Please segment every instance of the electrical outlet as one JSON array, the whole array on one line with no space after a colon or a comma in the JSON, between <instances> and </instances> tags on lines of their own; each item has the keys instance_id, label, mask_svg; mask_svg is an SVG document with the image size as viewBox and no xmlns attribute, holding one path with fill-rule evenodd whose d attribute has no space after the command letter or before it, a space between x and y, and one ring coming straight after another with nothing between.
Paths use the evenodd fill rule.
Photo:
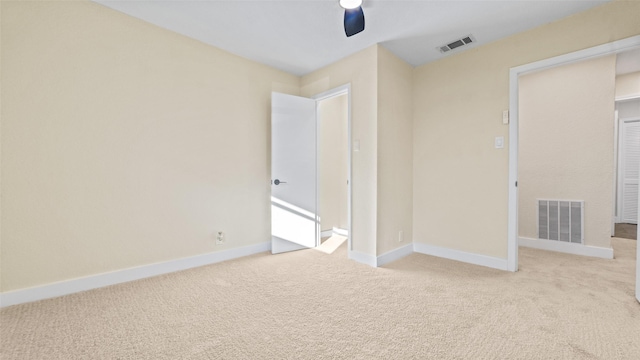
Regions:
<instances>
[{"instance_id":1,"label":"electrical outlet","mask_svg":"<svg viewBox=\"0 0 640 360\"><path fill-rule=\"evenodd\" d=\"M225 236L224 232L220 231L217 233L216 240L216 245L220 245L224 243L225 241Z\"/></svg>"},{"instance_id":2,"label":"electrical outlet","mask_svg":"<svg viewBox=\"0 0 640 360\"><path fill-rule=\"evenodd\" d=\"M398 233L398 242L402 242L404 240L403 237L403 232L401 229Z\"/></svg>"}]
</instances>

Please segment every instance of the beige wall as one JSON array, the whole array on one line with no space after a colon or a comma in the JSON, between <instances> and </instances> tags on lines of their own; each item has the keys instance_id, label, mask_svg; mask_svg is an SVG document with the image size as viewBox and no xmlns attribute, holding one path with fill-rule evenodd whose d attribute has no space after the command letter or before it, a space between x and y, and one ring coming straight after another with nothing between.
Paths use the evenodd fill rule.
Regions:
<instances>
[{"instance_id":1,"label":"beige wall","mask_svg":"<svg viewBox=\"0 0 640 360\"><path fill-rule=\"evenodd\" d=\"M636 20L640 9L640 1L615 1L484 46L469 50L417 68L414 73L414 242L423 243L501 258L507 258L508 172L508 126L502 124L501 112L508 108L509 92L509 68L640 34L640 22ZM495 136L505 136L506 144L505 149L493 149Z\"/></svg>"},{"instance_id":2,"label":"beige wall","mask_svg":"<svg viewBox=\"0 0 640 360\"><path fill-rule=\"evenodd\" d=\"M615 97L619 98L640 97L640 72L631 73L622 75L616 77L616 82Z\"/></svg>"},{"instance_id":3,"label":"beige wall","mask_svg":"<svg viewBox=\"0 0 640 360\"><path fill-rule=\"evenodd\" d=\"M382 47L376 45L303 77L301 83L302 96L311 96L350 82L352 97L352 142L360 142L360 151L352 151L352 234L353 250L370 255L379 255L412 242L412 134L412 67ZM398 231L403 231L404 241L398 242Z\"/></svg>"},{"instance_id":4,"label":"beige wall","mask_svg":"<svg viewBox=\"0 0 640 360\"><path fill-rule=\"evenodd\" d=\"M537 238L537 199L585 200L584 221L584 243L591 246L610 247L613 192L615 65L615 55L580 62L522 76L519 82L519 157L518 161L519 203L519 237Z\"/></svg>"},{"instance_id":5,"label":"beige wall","mask_svg":"<svg viewBox=\"0 0 640 360\"><path fill-rule=\"evenodd\" d=\"M320 144L319 148L320 182L319 186L321 227L322 231L335 228L348 229L348 186L347 182L348 178L348 95L342 95L321 101L318 106L319 114Z\"/></svg>"},{"instance_id":6,"label":"beige wall","mask_svg":"<svg viewBox=\"0 0 640 360\"><path fill-rule=\"evenodd\" d=\"M268 241L270 237L269 208L269 128L271 91L298 94L299 78L244 59L89 2L2 2L2 201L2 292L110 271ZM214 246L214 233L219 230L227 233L225 245Z\"/></svg>"},{"instance_id":7,"label":"beige wall","mask_svg":"<svg viewBox=\"0 0 640 360\"><path fill-rule=\"evenodd\" d=\"M640 117L640 98L638 98L629 100L616 102L615 106L617 111L618 111L619 119L623 119L634 118Z\"/></svg>"},{"instance_id":8,"label":"beige wall","mask_svg":"<svg viewBox=\"0 0 640 360\"><path fill-rule=\"evenodd\" d=\"M412 87L413 67L406 63L381 46L378 49L378 164L377 168L378 190L378 196L377 256L412 242L413 180L412 145L413 118ZM399 231L403 231L403 239L400 243Z\"/></svg>"},{"instance_id":9,"label":"beige wall","mask_svg":"<svg viewBox=\"0 0 640 360\"><path fill-rule=\"evenodd\" d=\"M353 251L375 256L376 252L377 163L377 44L310 74L303 76L301 80L301 94L308 97L347 84L351 83L351 140L360 142L360 151L352 151L352 227L351 231Z\"/></svg>"},{"instance_id":10,"label":"beige wall","mask_svg":"<svg viewBox=\"0 0 640 360\"><path fill-rule=\"evenodd\" d=\"M269 237L269 107L271 91L309 96L349 83L352 90L352 139L360 143L360 151L353 153L353 250L374 256L397 247L397 231L405 228L405 242L414 241L497 257L506 258L507 186L507 150L493 150L493 137L507 135L507 126L501 125L501 114L508 104L508 68L639 34L640 1L617 1L545 26L416 68L410 83L406 66L376 44L329 66L299 78L238 57L89 2L1 2L2 50L0 62L2 75L1 190L1 292L267 241ZM397 146L396 141L407 138L407 117L413 117L413 141ZM214 232L226 231L227 244L214 246ZM402 160L405 156L412 157L413 169ZM399 94L414 94L410 102Z\"/></svg>"}]
</instances>

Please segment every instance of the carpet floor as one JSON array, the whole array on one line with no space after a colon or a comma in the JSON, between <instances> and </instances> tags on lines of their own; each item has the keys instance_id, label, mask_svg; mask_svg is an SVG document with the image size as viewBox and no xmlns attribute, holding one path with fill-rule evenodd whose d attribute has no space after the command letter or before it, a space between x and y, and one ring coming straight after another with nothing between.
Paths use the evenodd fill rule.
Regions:
<instances>
[{"instance_id":1,"label":"carpet floor","mask_svg":"<svg viewBox=\"0 0 640 360\"><path fill-rule=\"evenodd\" d=\"M376 269L347 259L345 244L329 255L319 251L307 250L278 255L261 254L226 262L39 302L8 307L0 311L0 359L23 359L640 359L640 305L634 298L636 241L612 238L616 259L604 260L524 248L520 249L520 272L511 273L418 254L414 254Z\"/></svg>"}]
</instances>

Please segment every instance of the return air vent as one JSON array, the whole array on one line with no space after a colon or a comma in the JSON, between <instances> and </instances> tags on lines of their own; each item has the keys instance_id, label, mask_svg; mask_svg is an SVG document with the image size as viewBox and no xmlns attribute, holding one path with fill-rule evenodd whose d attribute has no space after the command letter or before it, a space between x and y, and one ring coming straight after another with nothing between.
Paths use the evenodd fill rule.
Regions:
<instances>
[{"instance_id":1,"label":"return air vent","mask_svg":"<svg viewBox=\"0 0 640 360\"><path fill-rule=\"evenodd\" d=\"M541 200L538 200L538 238L542 239L576 243L582 244L584 239L583 233L584 215L584 201Z\"/></svg>"},{"instance_id":2,"label":"return air vent","mask_svg":"<svg viewBox=\"0 0 640 360\"><path fill-rule=\"evenodd\" d=\"M447 53L453 50L464 46L467 45L476 41L474 37L470 35L459 39L458 39L447 44L439 47L437 49L442 53Z\"/></svg>"}]
</instances>

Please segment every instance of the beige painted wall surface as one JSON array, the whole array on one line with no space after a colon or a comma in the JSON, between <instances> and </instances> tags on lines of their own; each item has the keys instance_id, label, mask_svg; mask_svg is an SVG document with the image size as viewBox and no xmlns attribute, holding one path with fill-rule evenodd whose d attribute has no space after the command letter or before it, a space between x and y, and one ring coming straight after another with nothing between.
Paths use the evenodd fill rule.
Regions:
<instances>
[{"instance_id":1,"label":"beige painted wall surface","mask_svg":"<svg viewBox=\"0 0 640 360\"><path fill-rule=\"evenodd\" d=\"M519 237L537 238L537 199L585 200L584 223L584 241L585 245L610 248L610 239L613 200L614 140L615 55L611 55L521 76L519 84L519 175Z\"/></svg>"},{"instance_id":2,"label":"beige painted wall surface","mask_svg":"<svg viewBox=\"0 0 640 360\"><path fill-rule=\"evenodd\" d=\"M238 57L90 2L2 2L2 292L11 290L269 241L269 128L271 91L298 94L299 78ZM221 246L214 246L214 232L225 231L227 242Z\"/></svg>"},{"instance_id":3,"label":"beige painted wall surface","mask_svg":"<svg viewBox=\"0 0 640 360\"><path fill-rule=\"evenodd\" d=\"M413 208L413 166L412 161L413 143L413 103L412 90L413 67L397 57L386 49L380 46L378 52L378 160L377 164L378 198L377 256L412 242L413 222L412 214ZM399 231L403 231L403 241L399 241Z\"/></svg>"},{"instance_id":4,"label":"beige painted wall surface","mask_svg":"<svg viewBox=\"0 0 640 360\"><path fill-rule=\"evenodd\" d=\"M347 131L348 113L348 95L342 95L319 102L320 139L319 153L320 173L320 213L322 230L330 230L334 227L348 229L347 212L348 187L347 183L348 175L348 135Z\"/></svg>"},{"instance_id":5,"label":"beige painted wall surface","mask_svg":"<svg viewBox=\"0 0 640 360\"><path fill-rule=\"evenodd\" d=\"M351 113L352 141L360 141L360 151L352 151L352 227L351 232L353 250L364 254L376 255L376 247L377 163L377 44L310 74L303 76L301 80L301 95L309 97L349 83L351 84Z\"/></svg>"},{"instance_id":6,"label":"beige painted wall surface","mask_svg":"<svg viewBox=\"0 0 640 360\"><path fill-rule=\"evenodd\" d=\"M640 98L640 72L631 73L622 75L616 77L616 86L615 95L616 99L619 98L625 98L639 96Z\"/></svg>"},{"instance_id":7,"label":"beige painted wall surface","mask_svg":"<svg viewBox=\"0 0 640 360\"><path fill-rule=\"evenodd\" d=\"M634 118L640 117L640 98L636 98L638 99L633 99L629 100L616 102L615 108L618 111L619 119L625 119Z\"/></svg>"},{"instance_id":8,"label":"beige painted wall surface","mask_svg":"<svg viewBox=\"0 0 640 360\"><path fill-rule=\"evenodd\" d=\"M508 108L509 94L509 68L640 34L640 23L637 16L640 11L640 1L614 1L587 11L490 44L446 57L442 60L421 66L414 71L414 241L474 253L505 259L507 255L508 175L508 126L502 124L502 111ZM495 136L505 136L505 149L493 149Z\"/></svg>"}]
</instances>

